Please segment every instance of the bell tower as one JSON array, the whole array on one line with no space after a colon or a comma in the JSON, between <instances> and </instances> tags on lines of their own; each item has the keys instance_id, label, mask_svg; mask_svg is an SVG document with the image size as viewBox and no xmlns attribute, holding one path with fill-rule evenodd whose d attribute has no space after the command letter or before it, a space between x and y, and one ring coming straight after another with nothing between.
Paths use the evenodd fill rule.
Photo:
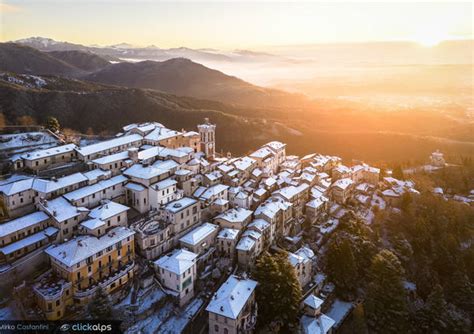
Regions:
<instances>
[{"instance_id":1,"label":"bell tower","mask_svg":"<svg viewBox=\"0 0 474 334\"><path fill-rule=\"evenodd\" d=\"M210 123L208 118L205 118L204 123L197 126L200 134L200 141L201 151L205 153L206 157L209 159L213 159L215 156L215 131L216 125Z\"/></svg>"}]
</instances>

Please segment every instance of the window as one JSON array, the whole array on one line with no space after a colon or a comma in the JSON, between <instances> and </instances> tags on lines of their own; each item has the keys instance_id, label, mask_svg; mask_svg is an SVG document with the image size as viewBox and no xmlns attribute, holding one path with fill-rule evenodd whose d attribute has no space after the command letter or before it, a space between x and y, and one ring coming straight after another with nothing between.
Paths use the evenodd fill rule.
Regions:
<instances>
[{"instance_id":1,"label":"window","mask_svg":"<svg viewBox=\"0 0 474 334\"><path fill-rule=\"evenodd\" d=\"M219 330L219 326L216 324L214 327L215 332L218 332Z\"/></svg>"}]
</instances>

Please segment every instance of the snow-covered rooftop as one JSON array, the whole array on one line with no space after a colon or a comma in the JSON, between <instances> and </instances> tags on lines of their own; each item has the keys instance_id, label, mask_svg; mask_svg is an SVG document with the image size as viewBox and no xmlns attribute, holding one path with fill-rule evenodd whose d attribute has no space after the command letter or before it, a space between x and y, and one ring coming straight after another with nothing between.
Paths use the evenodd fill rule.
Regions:
<instances>
[{"instance_id":1,"label":"snow-covered rooftop","mask_svg":"<svg viewBox=\"0 0 474 334\"><path fill-rule=\"evenodd\" d=\"M78 172L61 178L50 180L36 179L33 184L33 190L43 193L50 193L59 189L65 188L72 185L78 184L82 182L88 181L88 178L81 173Z\"/></svg>"},{"instance_id":2,"label":"snow-covered rooftop","mask_svg":"<svg viewBox=\"0 0 474 334\"><path fill-rule=\"evenodd\" d=\"M218 234L217 238L228 239L234 240L238 237L240 230L228 228L223 228Z\"/></svg>"},{"instance_id":3,"label":"snow-covered rooftop","mask_svg":"<svg viewBox=\"0 0 474 334\"><path fill-rule=\"evenodd\" d=\"M5 223L0 224L0 238L6 236L22 229L30 227L34 225L42 222L50 218L44 212L38 211L9 221Z\"/></svg>"},{"instance_id":4,"label":"snow-covered rooftop","mask_svg":"<svg viewBox=\"0 0 474 334\"><path fill-rule=\"evenodd\" d=\"M333 183L333 186L342 189L340 190L344 190L346 189L354 183L350 178L341 178L343 179L339 179Z\"/></svg>"},{"instance_id":5,"label":"snow-covered rooftop","mask_svg":"<svg viewBox=\"0 0 474 334\"><path fill-rule=\"evenodd\" d=\"M128 211L130 208L126 206L112 201L109 201L104 204L97 207L91 210L89 214L89 217L104 220L109 219L109 218L122 213Z\"/></svg>"},{"instance_id":6,"label":"snow-covered rooftop","mask_svg":"<svg viewBox=\"0 0 474 334\"><path fill-rule=\"evenodd\" d=\"M198 254L182 249L176 249L169 254L163 256L154 262L156 266L172 272L176 274L180 275L194 265L195 265L195 259L197 258Z\"/></svg>"},{"instance_id":7,"label":"snow-covered rooftop","mask_svg":"<svg viewBox=\"0 0 474 334\"><path fill-rule=\"evenodd\" d=\"M221 286L214 295L206 309L206 311L214 313L232 319L237 319L255 289L257 285L256 281L249 279L241 279L234 275L232 275Z\"/></svg>"},{"instance_id":8,"label":"snow-covered rooftop","mask_svg":"<svg viewBox=\"0 0 474 334\"><path fill-rule=\"evenodd\" d=\"M263 147L259 149L251 154L250 155L251 158L264 159L268 157L272 156L275 154L274 151L267 147Z\"/></svg>"},{"instance_id":9,"label":"snow-covered rooftop","mask_svg":"<svg viewBox=\"0 0 474 334\"><path fill-rule=\"evenodd\" d=\"M304 304L312 308L313 309L317 309L321 307L321 306L324 302L324 300L312 294L311 294L304 300Z\"/></svg>"},{"instance_id":10,"label":"snow-covered rooftop","mask_svg":"<svg viewBox=\"0 0 474 334\"><path fill-rule=\"evenodd\" d=\"M21 155L22 158L26 160L34 160L44 158L48 158L48 157L69 152L71 152L76 148L76 144L65 144L67 145L58 146L45 149L26 153Z\"/></svg>"},{"instance_id":11,"label":"snow-covered rooftop","mask_svg":"<svg viewBox=\"0 0 474 334\"><path fill-rule=\"evenodd\" d=\"M182 210L198 202L194 199L189 197L184 197L182 198L169 203L165 207L167 211L174 213L180 212Z\"/></svg>"},{"instance_id":12,"label":"snow-covered rooftop","mask_svg":"<svg viewBox=\"0 0 474 334\"><path fill-rule=\"evenodd\" d=\"M31 245L37 244L37 243L49 238L59 231L54 227L48 227L43 230L29 236L25 238L19 240L1 248L0 249L0 253L7 255L13 253Z\"/></svg>"},{"instance_id":13,"label":"snow-covered rooftop","mask_svg":"<svg viewBox=\"0 0 474 334\"><path fill-rule=\"evenodd\" d=\"M116 138L90 145L76 148L77 151L84 156L94 154L110 149L118 147L123 145L127 145L134 142L139 141L143 139L143 137L137 134L128 135Z\"/></svg>"},{"instance_id":14,"label":"snow-covered rooftop","mask_svg":"<svg viewBox=\"0 0 474 334\"><path fill-rule=\"evenodd\" d=\"M46 201L46 205L42 205L43 210L45 211L57 221L60 222L70 219L74 217L79 216L82 211L88 211L86 208L76 207L71 204L63 197L59 197L52 200Z\"/></svg>"},{"instance_id":15,"label":"snow-covered rooftop","mask_svg":"<svg viewBox=\"0 0 474 334\"><path fill-rule=\"evenodd\" d=\"M273 141L263 145L266 146L267 146L277 151L282 149L282 148L286 147L286 144L278 141Z\"/></svg>"},{"instance_id":16,"label":"snow-covered rooftop","mask_svg":"<svg viewBox=\"0 0 474 334\"><path fill-rule=\"evenodd\" d=\"M169 178L151 185L152 188L156 190L162 190L177 184L177 181L173 179Z\"/></svg>"},{"instance_id":17,"label":"snow-covered rooftop","mask_svg":"<svg viewBox=\"0 0 474 334\"><path fill-rule=\"evenodd\" d=\"M174 168L180 166L172 160L167 160L165 161L156 161L153 165L149 166L144 166L141 164L135 164L126 170L122 173L127 176L132 177L144 179L150 179L161 175L170 172Z\"/></svg>"},{"instance_id":18,"label":"snow-covered rooftop","mask_svg":"<svg viewBox=\"0 0 474 334\"><path fill-rule=\"evenodd\" d=\"M147 135L144 138L147 140L155 141L159 141L171 138L179 135L182 133L163 127L157 127Z\"/></svg>"},{"instance_id":19,"label":"snow-covered rooftop","mask_svg":"<svg viewBox=\"0 0 474 334\"><path fill-rule=\"evenodd\" d=\"M83 235L59 245L54 245L46 249L45 252L50 256L68 267L72 266L105 249L133 235L136 232L126 227L116 227L108 232L107 234L99 238L89 235Z\"/></svg>"},{"instance_id":20,"label":"snow-covered rooftop","mask_svg":"<svg viewBox=\"0 0 474 334\"><path fill-rule=\"evenodd\" d=\"M211 234L215 232L218 228L218 226L213 224L207 223L205 223L195 228L185 235L179 239L180 241L190 245L196 245L200 243Z\"/></svg>"},{"instance_id":21,"label":"snow-covered rooftop","mask_svg":"<svg viewBox=\"0 0 474 334\"><path fill-rule=\"evenodd\" d=\"M248 226L249 228L254 227L259 230L262 231L263 231L270 227L270 223L262 219L254 219Z\"/></svg>"},{"instance_id":22,"label":"snow-covered rooftop","mask_svg":"<svg viewBox=\"0 0 474 334\"><path fill-rule=\"evenodd\" d=\"M245 251L249 251L255 246L256 242L257 241L253 238L249 236L243 236L239 241L236 247L237 250Z\"/></svg>"},{"instance_id":23,"label":"snow-covered rooftop","mask_svg":"<svg viewBox=\"0 0 474 334\"><path fill-rule=\"evenodd\" d=\"M232 223L239 223L244 221L251 216L253 212L249 210L242 208L233 208L221 214L216 217L217 218L222 219Z\"/></svg>"},{"instance_id":24,"label":"snow-covered rooftop","mask_svg":"<svg viewBox=\"0 0 474 334\"><path fill-rule=\"evenodd\" d=\"M208 200L212 198L212 196L218 195L219 194L225 191L229 188L229 186L221 184L217 184L208 188L200 189L198 187L198 190L202 190L200 192L196 191L193 195L201 199L202 200Z\"/></svg>"},{"instance_id":25,"label":"snow-covered rooftop","mask_svg":"<svg viewBox=\"0 0 474 334\"><path fill-rule=\"evenodd\" d=\"M9 196L25 191L32 189L34 178L28 178L24 179L15 179L8 183L3 183L0 187L0 192L4 193L5 195Z\"/></svg>"},{"instance_id":26,"label":"snow-covered rooftop","mask_svg":"<svg viewBox=\"0 0 474 334\"><path fill-rule=\"evenodd\" d=\"M111 179L99 181L98 183L88 186L80 188L74 191L68 193L63 196L70 201L74 201L101 191L108 188L112 187L128 180L127 178L121 175L116 176L111 178Z\"/></svg>"},{"instance_id":27,"label":"snow-covered rooftop","mask_svg":"<svg viewBox=\"0 0 474 334\"><path fill-rule=\"evenodd\" d=\"M311 317L304 314L301 319L301 324L302 330L304 334L324 334L329 333L332 327L334 326L335 322L333 319L324 314L321 314L317 317Z\"/></svg>"},{"instance_id":28,"label":"snow-covered rooftop","mask_svg":"<svg viewBox=\"0 0 474 334\"><path fill-rule=\"evenodd\" d=\"M96 164L100 165L112 163L118 161L125 160L129 158L129 153L128 151L124 151L122 152L117 153L110 155L109 155L99 158L92 160L93 163Z\"/></svg>"}]
</instances>

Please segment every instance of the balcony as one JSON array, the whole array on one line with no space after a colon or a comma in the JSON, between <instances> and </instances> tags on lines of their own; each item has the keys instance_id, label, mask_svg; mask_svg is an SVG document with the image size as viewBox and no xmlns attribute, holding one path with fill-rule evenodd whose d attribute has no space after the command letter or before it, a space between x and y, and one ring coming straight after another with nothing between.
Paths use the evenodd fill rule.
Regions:
<instances>
[{"instance_id":1,"label":"balcony","mask_svg":"<svg viewBox=\"0 0 474 334\"><path fill-rule=\"evenodd\" d=\"M96 290L100 287L104 289L108 286L122 277L126 275L134 269L135 263L132 261L123 265L110 275L96 282L92 285L85 289L78 290L74 293L74 297L78 298L82 298L89 297L95 294Z\"/></svg>"},{"instance_id":2,"label":"balcony","mask_svg":"<svg viewBox=\"0 0 474 334\"><path fill-rule=\"evenodd\" d=\"M246 332L250 333L253 332L257 322L257 309L256 307L252 307L251 309L245 311L241 318L241 321L245 323L245 324L243 328L244 333Z\"/></svg>"},{"instance_id":3,"label":"balcony","mask_svg":"<svg viewBox=\"0 0 474 334\"><path fill-rule=\"evenodd\" d=\"M61 297L65 290L71 287L71 283L66 281L58 276L50 270L38 278L38 282L33 286L34 291L44 299L48 301L52 301L56 300Z\"/></svg>"}]
</instances>

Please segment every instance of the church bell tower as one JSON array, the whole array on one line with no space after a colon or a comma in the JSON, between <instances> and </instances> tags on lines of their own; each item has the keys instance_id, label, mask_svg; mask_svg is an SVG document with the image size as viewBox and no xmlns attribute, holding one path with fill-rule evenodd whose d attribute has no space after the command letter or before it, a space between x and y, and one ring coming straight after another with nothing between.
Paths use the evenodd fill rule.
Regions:
<instances>
[{"instance_id":1,"label":"church bell tower","mask_svg":"<svg viewBox=\"0 0 474 334\"><path fill-rule=\"evenodd\" d=\"M199 135L200 133L200 141L201 151L205 153L207 159L213 159L215 156L215 131L216 125L210 123L208 118L205 118L204 124L198 125Z\"/></svg>"}]
</instances>

